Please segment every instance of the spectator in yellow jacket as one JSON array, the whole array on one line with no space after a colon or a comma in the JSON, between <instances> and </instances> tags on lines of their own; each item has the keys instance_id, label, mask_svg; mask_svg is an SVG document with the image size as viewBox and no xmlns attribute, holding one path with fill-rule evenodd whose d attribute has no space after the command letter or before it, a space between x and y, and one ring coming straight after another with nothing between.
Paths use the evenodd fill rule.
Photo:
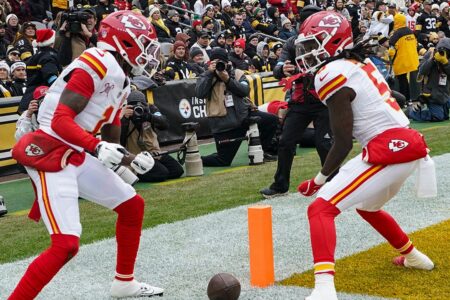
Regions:
<instances>
[{"instance_id":1,"label":"spectator in yellow jacket","mask_svg":"<svg viewBox=\"0 0 450 300\"><path fill-rule=\"evenodd\" d=\"M405 15L397 13L394 18L394 32L389 41L390 48L389 51L389 55L393 65L393 71L399 83L399 92L403 94L408 102L410 100L410 92L408 78L408 73L418 70L419 58L417 50L417 41L413 32L407 27Z\"/></svg>"}]
</instances>

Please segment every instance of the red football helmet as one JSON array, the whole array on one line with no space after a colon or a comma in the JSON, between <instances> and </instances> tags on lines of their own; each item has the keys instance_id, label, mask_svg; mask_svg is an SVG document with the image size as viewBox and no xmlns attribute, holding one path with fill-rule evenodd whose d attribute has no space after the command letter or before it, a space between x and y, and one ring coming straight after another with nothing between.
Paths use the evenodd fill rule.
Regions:
<instances>
[{"instance_id":1,"label":"red football helmet","mask_svg":"<svg viewBox=\"0 0 450 300\"><path fill-rule=\"evenodd\" d=\"M150 75L147 71L150 67L150 72L155 71L159 64L159 46L154 28L144 16L136 14L130 11L118 11L110 14L102 20L99 27L97 47L105 50L114 51L120 54L124 59L132 68L131 72L135 75L139 75L145 72Z\"/></svg>"},{"instance_id":2,"label":"red football helmet","mask_svg":"<svg viewBox=\"0 0 450 300\"><path fill-rule=\"evenodd\" d=\"M335 56L342 52L343 49L347 49L353 47L352 29L346 18L339 13L327 11L322 11L313 14L304 21L301 26L299 31L300 33L295 42L296 50L296 62L302 73L313 73L323 64L326 58Z\"/></svg>"}]
</instances>

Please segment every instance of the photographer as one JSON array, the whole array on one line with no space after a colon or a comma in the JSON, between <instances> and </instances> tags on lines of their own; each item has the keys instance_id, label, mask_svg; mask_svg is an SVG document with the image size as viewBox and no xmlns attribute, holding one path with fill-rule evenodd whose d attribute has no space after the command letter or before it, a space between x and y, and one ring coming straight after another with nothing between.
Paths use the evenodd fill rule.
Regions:
<instances>
[{"instance_id":1,"label":"photographer","mask_svg":"<svg viewBox=\"0 0 450 300\"><path fill-rule=\"evenodd\" d=\"M450 98L449 91L450 85L449 81L450 71L450 67L448 59L450 56L450 38L443 38L438 42L436 50L430 49L425 55L423 60L419 66L418 80L424 81L423 82L421 94L422 101L426 103L428 109L418 109L414 110L412 106L408 106L407 116L410 118L417 121L430 121L432 122L448 120L449 118L449 102Z\"/></svg>"},{"instance_id":2,"label":"photographer","mask_svg":"<svg viewBox=\"0 0 450 300\"><path fill-rule=\"evenodd\" d=\"M37 115L40 104L44 98L48 90L48 86L39 86L34 90L33 94L33 98L30 102L27 110L23 112L16 123L15 139L17 141L23 136L28 133L36 131L40 125L37 121Z\"/></svg>"},{"instance_id":3,"label":"photographer","mask_svg":"<svg viewBox=\"0 0 450 300\"><path fill-rule=\"evenodd\" d=\"M269 153L271 146L271 141L274 136L277 125L277 117L269 114L257 111L248 99L249 91L249 85L242 70L234 70L229 62L227 51L221 48L214 48L211 53L211 60L209 63L208 69L205 73L201 74L196 84L196 96L207 101L206 106L208 121L215 140L217 153L202 157L203 166L230 166L241 144L242 140L225 143L220 143L220 141L230 139L240 138L245 136L248 129L248 125L245 121L250 117L258 116L261 118L258 125L262 147L265 152L264 157L266 161L271 160L275 160L275 157Z\"/></svg>"},{"instance_id":4,"label":"photographer","mask_svg":"<svg viewBox=\"0 0 450 300\"><path fill-rule=\"evenodd\" d=\"M128 104L123 111L121 137L121 144L129 151L134 154L143 151L147 151L153 154L161 153L155 129L164 130L168 128L168 122L165 116L163 116L155 105L149 105L146 100L145 96L141 91L133 90L130 94L127 100ZM173 158L169 154L164 154L160 156L154 155L155 163L154 167L146 173L137 175L142 182L161 182L170 179L180 178L184 172L183 167Z\"/></svg>"},{"instance_id":5,"label":"photographer","mask_svg":"<svg viewBox=\"0 0 450 300\"><path fill-rule=\"evenodd\" d=\"M58 51L58 59L62 66L66 66L79 56L88 48L95 46L97 42L97 34L95 28L97 21L96 14L93 9L79 9L64 13L62 17L62 24L58 32L57 41L54 45L60 45Z\"/></svg>"}]
</instances>

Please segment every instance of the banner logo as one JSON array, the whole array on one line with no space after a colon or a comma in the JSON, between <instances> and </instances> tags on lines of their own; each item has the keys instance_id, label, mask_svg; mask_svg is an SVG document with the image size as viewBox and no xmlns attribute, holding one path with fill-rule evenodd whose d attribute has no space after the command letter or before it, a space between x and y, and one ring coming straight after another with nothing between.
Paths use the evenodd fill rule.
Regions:
<instances>
[{"instance_id":1,"label":"banner logo","mask_svg":"<svg viewBox=\"0 0 450 300\"><path fill-rule=\"evenodd\" d=\"M183 118L187 119L191 116L192 112L192 110L191 105L187 99L181 99L179 105L179 111L180 113Z\"/></svg>"}]
</instances>

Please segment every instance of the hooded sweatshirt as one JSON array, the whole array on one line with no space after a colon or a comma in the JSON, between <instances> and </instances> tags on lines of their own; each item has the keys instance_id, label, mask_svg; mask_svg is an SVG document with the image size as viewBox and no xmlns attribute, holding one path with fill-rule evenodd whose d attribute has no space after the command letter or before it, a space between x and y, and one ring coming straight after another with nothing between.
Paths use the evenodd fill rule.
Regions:
<instances>
[{"instance_id":1,"label":"hooded sweatshirt","mask_svg":"<svg viewBox=\"0 0 450 300\"><path fill-rule=\"evenodd\" d=\"M414 34L406 25L406 18L403 14L397 13L394 19L394 32L392 36L389 40L390 48L390 56L393 61L393 69L395 76L408 73L417 70L419 63L419 59L417 49L417 42L416 38Z\"/></svg>"}]
</instances>

